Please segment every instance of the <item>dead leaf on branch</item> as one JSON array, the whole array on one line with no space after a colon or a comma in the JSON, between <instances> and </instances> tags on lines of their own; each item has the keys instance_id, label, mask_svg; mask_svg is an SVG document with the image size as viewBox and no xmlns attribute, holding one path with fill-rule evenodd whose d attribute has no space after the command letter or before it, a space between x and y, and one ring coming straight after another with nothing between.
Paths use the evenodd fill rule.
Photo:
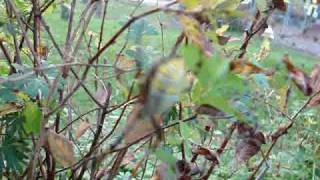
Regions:
<instances>
[{"instance_id":1,"label":"dead leaf on branch","mask_svg":"<svg viewBox=\"0 0 320 180\"><path fill-rule=\"evenodd\" d=\"M320 64L316 64L313 69L310 76L311 79L310 84L311 82L311 86L314 92L316 93L320 91ZM319 104L320 104L320 94L315 95L311 100L310 99L309 106L315 106Z\"/></svg>"},{"instance_id":2,"label":"dead leaf on branch","mask_svg":"<svg viewBox=\"0 0 320 180\"><path fill-rule=\"evenodd\" d=\"M289 71L289 75L292 79L294 83L304 94L304 95L309 96L312 94L313 90L310 84L311 79L306 73L299 69L294 66L291 62L288 55L286 54L283 58L283 62L284 62L286 66L288 71Z\"/></svg>"},{"instance_id":3,"label":"dead leaf on branch","mask_svg":"<svg viewBox=\"0 0 320 180\"><path fill-rule=\"evenodd\" d=\"M281 10L282 11L286 11L287 10L287 6L284 0L272 0L272 2L275 8Z\"/></svg>"},{"instance_id":4,"label":"dead leaf on branch","mask_svg":"<svg viewBox=\"0 0 320 180\"><path fill-rule=\"evenodd\" d=\"M76 135L75 136L77 140L91 127L91 124L90 123L86 121L82 121L79 125L79 126L76 131Z\"/></svg>"},{"instance_id":5,"label":"dead leaf on branch","mask_svg":"<svg viewBox=\"0 0 320 180\"><path fill-rule=\"evenodd\" d=\"M225 116L226 114L217 108L213 106L207 104L203 104L198 106L195 108L195 111L199 114L204 114L209 115L214 117L219 116Z\"/></svg>"},{"instance_id":6,"label":"dead leaf on branch","mask_svg":"<svg viewBox=\"0 0 320 180\"><path fill-rule=\"evenodd\" d=\"M319 93L320 89L320 64L316 64L311 72L309 77L305 72L295 67L291 62L287 54L283 58L283 62L284 62L289 72L289 75L292 79L295 84L298 88L300 90L304 93L305 96L309 96L313 93ZM312 107L320 104L320 94L315 94L310 101L308 105Z\"/></svg>"},{"instance_id":7,"label":"dead leaf on branch","mask_svg":"<svg viewBox=\"0 0 320 180\"><path fill-rule=\"evenodd\" d=\"M47 130L47 140L49 147L51 153L55 160L62 164L63 167L66 168L72 166L76 161L73 148L73 143L70 141L65 137L51 130Z\"/></svg>"},{"instance_id":8,"label":"dead leaf on branch","mask_svg":"<svg viewBox=\"0 0 320 180\"><path fill-rule=\"evenodd\" d=\"M217 153L207 148L203 147L199 145L193 145L192 149L192 153L203 156L208 160L214 162L218 163L219 165L220 159L219 161L219 157Z\"/></svg>"},{"instance_id":9,"label":"dead leaf on branch","mask_svg":"<svg viewBox=\"0 0 320 180\"><path fill-rule=\"evenodd\" d=\"M128 144L132 143L149 134L157 130L156 129L156 128L161 126L163 121L161 116L159 115L155 115L153 120L148 115L147 117L142 111L143 111L143 105L141 104L136 104L133 109L128 116L126 124L124 133L125 133L124 137L126 144ZM154 121L155 124L153 124L153 121Z\"/></svg>"},{"instance_id":10,"label":"dead leaf on branch","mask_svg":"<svg viewBox=\"0 0 320 180\"><path fill-rule=\"evenodd\" d=\"M250 62L249 62L242 60L234 60L230 62L230 71L234 72L232 73L245 74L257 74L262 73L266 75L267 76L271 76L275 73L274 72L273 70L266 70Z\"/></svg>"},{"instance_id":11,"label":"dead leaf on branch","mask_svg":"<svg viewBox=\"0 0 320 180\"><path fill-rule=\"evenodd\" d=\"M256 130L256 129L245 123L239 123L237 127L238 133L238 137L236 147L236 155L235 157L237 166L248 160L259 152L261 148L261 145L266 143L264 134L261 132Z\"/></svg>"},{"instance_id":12,"label":"dead leaf on branch","mask_svg":"<svg viewBox=\"0 0 320 180\"><path fill-rule=\"evenodd\" d=\"M181 24L184 31L185 35L189 38L202 50L205 55L210 56L212 55L213 51L212 45L211 44L209 40L205 35L205 34L201 29L199 22L195 19L191 17L183 15L179 15L179 20Z\"/></svg>"}]
</instances>

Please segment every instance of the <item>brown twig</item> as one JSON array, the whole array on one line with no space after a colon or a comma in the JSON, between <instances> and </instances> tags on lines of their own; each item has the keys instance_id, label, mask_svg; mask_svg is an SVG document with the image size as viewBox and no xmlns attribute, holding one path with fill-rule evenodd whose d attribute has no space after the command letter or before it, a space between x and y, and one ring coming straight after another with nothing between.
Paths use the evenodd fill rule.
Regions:
<instances>
[{"instance_id":1,"label":"brown twig","mask_svg":"<svg viewBox=\"0 0 320 180\"><path fill-rule=\"evenodd\" d=\"M274 137L273 135L272 143L265 154L265 155L261 161L255 169L248 179L252 180L263 164L267 159L271 153L272 150L276 144L279 138L286 134L288 131L293 125L295 121L294 121L299 115L308 105L312 99L320 93L320 91L318 91L310 97L309 98L297 111L289 120L290 120L288 124L287 125L283 127L279 127L275 133L273 133Z\"/></svg>"},{"instance_id":2,"label":"brown twig","mask_svg":"<svg viewBox=\"0 0 320 180\"><path fill-rule=\"evenodd\" d=\"M220 146L217 150L216 152L219 157L223 152L224 152L225 148L230 140L233 133L236 128L237 123L233 123L229 128L229 132L224 139ZM201 180L205 180L209 179L210 175L211 175L213 170L214 170L215 166L219 164L219 162L217 161L213 161L206 174L207 175L204 175L201 179Z\"/></svg>"}]
</instances>

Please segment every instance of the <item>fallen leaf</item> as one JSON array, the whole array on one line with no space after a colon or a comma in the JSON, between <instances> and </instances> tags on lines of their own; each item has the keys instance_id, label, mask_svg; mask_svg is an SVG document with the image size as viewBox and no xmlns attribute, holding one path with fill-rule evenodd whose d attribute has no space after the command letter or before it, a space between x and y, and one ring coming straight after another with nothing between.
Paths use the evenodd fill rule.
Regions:
<instances>
[{"instance_id":1,"label":"fallen leaf","mask_svg":"<svg viewBox=\"0 0 320 180\"><path fill-rule=\"evenodd\" d=\"M306 73L299 69L294 66L291 62L288 55L284 55L283 60L286 66L288 71L289 71L289 75L292 79L296 86L303 92L305 96L309 96L311 95L313 91L311 86L310 83L310 78Z\"/></svg>"},{"instance_id":2,"label":"fallen leaf","mask_svg":"<svg viewBox=\"0 0 320 180\"><path fill-rule=\"evenodd\" d=\"M79 139L91 126L91 124L86 121L82 121L76 131L76 139Z\"/></svg>"},{"instance_id":3,"label":"fallen leaf","mask_svg":"<svg viewBox=\"0 0 320 180\"><path fill-rule=\"evenodd\" d=\"M62 164L63 167L66 168L72 166L76 161L73 148L73 143L67 139L63 136L54 132L55 131L49 130L47 132L47 139L50 151L55 160Z\"/></svg>"}]
</instances>

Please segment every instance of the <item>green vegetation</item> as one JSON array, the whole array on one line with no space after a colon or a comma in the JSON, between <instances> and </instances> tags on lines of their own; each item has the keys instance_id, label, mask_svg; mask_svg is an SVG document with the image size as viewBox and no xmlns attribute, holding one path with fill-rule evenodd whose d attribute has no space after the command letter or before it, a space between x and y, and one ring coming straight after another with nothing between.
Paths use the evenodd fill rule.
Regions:
<instances>
[{"instance_id":1,"label":"green vegetation","mask_svg":"<svg viewBox=\"0 0 320 180\"><path fill-rule=\"evenodd\" d=\"M238 12L239 1L235 0L206 1L194 0L183 0L179 1L186 9L173 8L169 5L159 9L147 4L122 1L91 1L86 5L82 1L38 0L29 1L15 0L6 0L0 3L0 41L1 45L0 82L0 177L10 179L30 178L57 179L208 179L315 179L320 178L319 115L320 66L316 65L318 57L283 46L255 32L264 31L273 11L286 11L285 1L272 1L259 4L256 15ZM229 20L246 16L252 25L248 33L231 31ZM69 11L74 18L70 21L61 17L62 5L64 11ZM70 26L72 35L67 39ZM35 13L41 11L41 18ZM103 16L104 6L107 12ZM216 23L222 20L224 25ZM97 11L102 11L98 18Z\"/></svg>"}]
</instances>

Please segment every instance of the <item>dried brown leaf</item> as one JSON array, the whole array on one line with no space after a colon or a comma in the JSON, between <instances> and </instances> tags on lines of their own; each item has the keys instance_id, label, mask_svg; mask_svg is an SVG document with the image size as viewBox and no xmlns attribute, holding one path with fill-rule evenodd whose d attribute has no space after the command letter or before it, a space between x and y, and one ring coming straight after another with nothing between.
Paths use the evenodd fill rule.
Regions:
<instances>
[{"instance_id":1,"label":"dried brown leaf","mask_svg":"<svg viewBox=\"0 0 320 180\"><path fill-rule=\"evenodd\" d=\"M309 96L311 95L313 91L311 86L310 83L310 78L306 73L299 69L294 66L291 62L288 55L285 55L283 58L283 62L284 62L286 66L288 71L289 71L289 75L292 79L296 86L303 92L305 96Z\"/></svg>"},{"instance_id":2,"label":"dried brown leaf","mask_svg":"<svg viewBox=\"0 0 320 180\"><path fill-rule=\"evenodd\" d=\"M207 160L215 162L219 162L218 163L220 162L219 159L218 155L213 151L207 148L197 145L195 146L193 146L192 152L195 154L204 156Z\"/></svg>"},{"instance_id":3,"label":"dried brown leaf","mask_svg":"<svg viewBox=\"0 0 320 180\"><path fill-rule=\"evenodd\" d=\"M217 116L225 116L225 113L220 110L217 108L213 106L207 104L203 104L196 107L196 112L199 114L204 114L209 115L214 117Z\"/></svg>"},{"instance_id":4,"label":"dried brown leaf","mask_svg":"<svg viewBox=\"0 0 320 180\"><path fill-rule=\"evenodd\" d=\"M272 0L272 2L275 8L276 8L282 11L286 11L287 10L287 6L284 0Z\"/></svg>"},{"instance_id":5,"label":"dried brown leaf","mask_svg":"<svg viewBox=\"0 0 320 180\"><path fill-rule=\"evenodd\" d=\"M274 71L272 70L266 70L262 68L261 68L254 64L246 61L240 60L233 60L235 61L231 61L230 66L230 70L235 73L244 74L253 74L262 73L268 76L272 76L274 73Z\"/></svg>"},{"instance_id":6,"label":"dried brown leaf","mask_svg":"<svg viewBox=\"0 0 320 180\"><path fill-rule=\"evenodd\" d=\"M128 116L126 125L125 130L125 134L124 138L126 143L129 144L155 131L156 129L155 125L156 126L161 126L162 122L162 119L160 115L154 115L154 116L153 120L150 116L146 116L142 113L143 109L143 105L141 104L136 104L134 108L130 113Z\"/></svg>"},{"instance_id":7,"label":"dried brown leaf","mask_svg":"<svg viewBox=\"0 0 320 180\"><path fill-rule=\"evenodd\" d=\"M256 130L256 129L245 123L241 123L237 126L238 132L238 136L236 148L236 161L237 165L247 161L252 157L258 153L261 147L261 145L266 143L264 134L261 132Z\"/></svg>"},{"instance_id":8,"label":"dried brown leaf","mask_svg":"<svg viewBox=\"0 0 320 180\"><path fill-rule=\"evenodd\" d=\"M73 148L73 143L67 139L63 136L54 132L55 131L49 130L47 132L47 139L50 151L55 160L61 163L64 168L72 166L76 161Z\"/></svg>"},{"instance_id":9,"label":"dried brown leaf","mask_svg":"<svg viewBox=\"0 0 320 180\"><path fill-rule=\"evenodd\" d=\"M313 90L313 92L318 93L320 90L320 64L316 64L313 69L310 76L311 80L310 83ZM310 100L309 105L310 106L315 106L319 104L320 104L320 94L319 94L317 95L316 95Z\"/></svg>"},{"instance_id":10,"label":"dried brown leaf","mask_svg":"<svg viewBox=\"0 0 320 180\"><path fill-rule=\"evenodd\" d=\"M76 131L76 139L79 139L91 126L91 124L86 121L82 121Z\"/></svg>"}]
</instances>

